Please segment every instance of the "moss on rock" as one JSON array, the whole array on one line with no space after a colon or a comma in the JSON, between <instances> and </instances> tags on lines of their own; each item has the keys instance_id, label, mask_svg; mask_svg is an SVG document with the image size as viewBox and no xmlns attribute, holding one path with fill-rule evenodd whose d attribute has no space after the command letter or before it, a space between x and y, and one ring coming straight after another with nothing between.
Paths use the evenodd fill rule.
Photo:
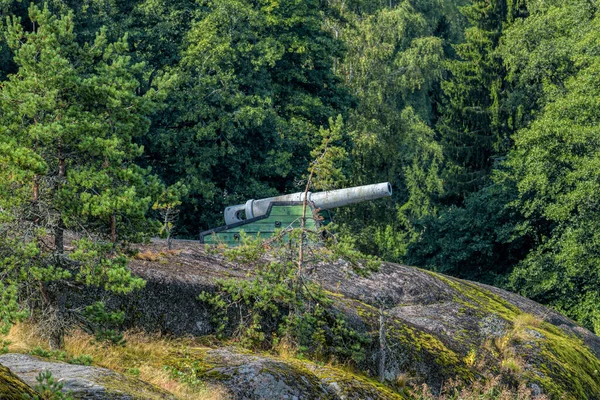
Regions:
<instances>
[{"instance_id":1,"label":"moss on rock","mask_svg":"<svg viewBox=\"0 0 600 400\"><path fill-rule=\"evenodd\" d=\"M553 398L568 399L596 399L600 393L600 360L583 341L580 337L562 328L527 314L505 299L482 286L474 283L444 276L436 273L427 272L445 282L457 292L455 300L475 309L482 315L501 317L514 330L506 333L509 346L516 347L527 367L519 378L523 381L538 385L544 392ZM529 320L533 323L516 326L519 320ZM522 343L527 336L526 343Z\"/></svg>"},{"instance_id":2,"label":"moss on rock","mask_svg":"<svg viewBox=\"0 0 600 400\"><path fill-rule=\"evenodd\" d=\"M6 367L0 365L0 399L7 400L22 400L25 394L33 397L36 394L34 390L22 381L16 376Z\"/></svg>"},{"instance_id":3,"label":"moss on rock","mask_svg":"<svg viewBox=\"0 0 600 400\"><path fill-rule=\"evenodd\" d=\"M176 369L185 380L196 378L200 381L220 383L228 389L233 398L240 399L294 398L299 399L345 399L349 400L378 399L401 400L406 398L387 387L359 373L330 366L321 366L313 362L291 358L282 359L268 354L253 354L241 349L231 348L208 349L204 348L186 349L181 358L174 357L169 360L169 368Z\"/></svg>"},{"instance_id":4,"label":"moss on rock","mask_svg":"<svg viewBox=\"0 0 600 400\"><path fill-rule=\"evenodd\" d=\"M364 361L355 366L362 374L354 374L334 369L326 373L316 364L297 363L293 360L279 360L266 363L256 376L270 375L276 382L286 382L286 376L305 377L310 382L333 386L326 396L335 396L336 386L354 388L349 380L342 379L347 375L360 382L364 377L371 387L379 388L368 378L377 375L378 362L379 307L385 307L388 354L385 374L388 388L398 389L395 377L426 383L436 392L447 379L454 378L468 382L490 375L506 374L510 383L524 383L556 398L599 399L600 338L559 314L532 301L500 289L402 265L383 262L380 270L367 277L356 275L344 262L319 264L312 278L321 283L338 309L346 315L350 327L371 337ZM198 292L213 290L217 279L227 276L244 279L252 275L253 266L228 263L218 256L208 254L194 244L180 242L175 245L179 253L169 257L167 264L132 261L134 271L148 280L148 285L131 306L141 317L129 320L130 325L164 333L203 335L211 332L209 308L197 300ZM222 382L237 382L243 368L233 357L214 358L214 350L191 351L188 358L179 355L166 363L189 375ZM522 316L530 314L539 320L524 324ZM314 376L309 379L306 369Z\"/></svg>"},{"instance_id":5,"label":"moss on rock","mask_svg":"<svg viewBox=\"0 0 600 400\"><path fill-rule=\"evenodd\" d=\"M583 341L577 337L569 335L552 324L544 323L535 328L542 336L536 341L541 350L537 367L542 374L529 374L529 378L533 381L538 381L545 391L557 398L566 399L573 399L598 398L600 394L600 360L593 355Z\"/></svg>"},{"instance_id":6,"label":"moss on rock","mask_svg":"<svg viewBox=\"0 0 600 400\"><path fill-rule=\"evenodd\" d=\"M135 378L126 376L104 368L68 364L63 362L50 362L34 356L22 354L5 354L0 357L0 362L11 369L14 374L30 385L34 385L39 372L46 370L52 373L53 377L62 383L64 392L71 392L74 399L84 399L93 398L111 400L123 399L132 400L175 400L174 396L148 383ZM0 399L6 398L0 395Z\"/></svg>"},{"instance_id":7,"label":"moss on rock","mask_svg":"<svg viewBox=\"0 0 600 400\"><path fill-rule=\"evenodd\" d=\"M97 378L96 382L104 386L105 390L104 398L108 399L120 399L125 398L133 400L163 400L168 399L175 400L175 397L169 393L146 382L120 374L115 374L102 375Z\"/></svg>"}]
</instances>

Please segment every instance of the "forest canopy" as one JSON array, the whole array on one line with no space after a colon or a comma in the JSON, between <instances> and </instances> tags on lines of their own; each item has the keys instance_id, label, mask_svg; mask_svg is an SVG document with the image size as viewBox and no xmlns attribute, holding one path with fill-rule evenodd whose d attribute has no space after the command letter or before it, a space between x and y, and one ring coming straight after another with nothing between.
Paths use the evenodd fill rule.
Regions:
<instances>
[{"instance_id":1,"label":"forest canopy","mask_svg":"<svg viewBox=\"0 0 600 400\"><path fill-rule=\"evenodd\" d=\"M128 273L118 243L143 240L160 232L159 210L177 205L179 218L172 232L183 238L196 238L200 231L222 224L222 211L226 206L283 193L300 191L305 186L312 153L321 143L323 129L337 130L336 143L344 154L335 177L326 180L329 189L388 181L394 186L393 198L340 209L333 215L340 231L364 253L510 289L555 308L600 334L600 21L598 0L168 0L51 0L45 1L1 0L0 71L0 268L7 271L0 283L0 322L20 317L15 298L23 282L40 281L42 303L45 286L60 278L125 293L143 285ZM65 257L65 236L75 232L77 240L68 243L70 256Z\"/></svg>"}]
</instances>

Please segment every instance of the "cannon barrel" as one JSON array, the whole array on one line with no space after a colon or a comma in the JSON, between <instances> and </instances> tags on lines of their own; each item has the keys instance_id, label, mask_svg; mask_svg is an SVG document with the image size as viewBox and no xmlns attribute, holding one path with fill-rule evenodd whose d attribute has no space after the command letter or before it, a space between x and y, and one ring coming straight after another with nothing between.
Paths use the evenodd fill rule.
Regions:
<instances>
[{"instance_id":1,"label":"cannon barrel","mask_svg":"<svg viewBox=\"0 0 600 400\"><path fill-rule=\"evenodd\" d=\"M314 193L310 192L307 193L307 200L311 202L318 209L325 210L380 198L392 195L392 188L389 182L381 183ZM270 204L274 202L300 202L304 201L305 192L300 192L291 194L256 200L249 200L244 204L227 207L224 212L225 222L229 225L253 218L265 215L268 211Z\"/></svg>"}]
</instances>

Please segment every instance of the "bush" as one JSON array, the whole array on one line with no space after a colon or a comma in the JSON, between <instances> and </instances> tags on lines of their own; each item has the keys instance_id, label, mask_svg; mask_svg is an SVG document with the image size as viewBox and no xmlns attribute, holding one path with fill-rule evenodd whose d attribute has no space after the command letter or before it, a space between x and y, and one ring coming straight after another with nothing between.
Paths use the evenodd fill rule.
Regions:
<instances>
[{"instance_id":1,"label":"bush","mask_svg":"<svg viewBox=\"0 0 600 400\"><path fill-rule=\"evenodd\" d=\"M225 256L232 260L253 266L256 272L252 279L244 280L228 279L217 281L217 293L203 292L198 298L210 305L217 333L222 338L230 337L248 348L273 349L279 346L292 347L299 356L308 355L321 359L351 360L356 363L364 359L364 346L370 342L369 337L359 333L349 326L343 314L335 308L332 301L320 285L310 277L320 261L336 259L349 248L307 247L307 252L310 256L303 265L296 260L296 247L291 245L276 247L269 243L274 252L268 253L261 240L245 238L242 246L225 251ZM300 229L286 232L292 243L299 243L301 233ZM358 260L357 253L352 253L353 261Z\"/></svg>"}]
</instances>

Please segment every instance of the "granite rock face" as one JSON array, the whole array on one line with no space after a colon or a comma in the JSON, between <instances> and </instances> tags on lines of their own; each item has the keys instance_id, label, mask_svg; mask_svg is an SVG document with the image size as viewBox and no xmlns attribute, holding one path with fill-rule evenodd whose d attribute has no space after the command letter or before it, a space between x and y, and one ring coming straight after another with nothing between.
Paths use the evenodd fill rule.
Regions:
<instances>
[{"instance_id":1,"label":"granite rock face","mask_svg":"<svg viewBox=\"0 0 600 400\"><path fill-rule=\"evenodd\" d=\"M401 392L397 383L407 379L426 384L436 392L450 379L470 381L481 376L505 374L513 382L526 384L534 392L564 399L600 399L600 338L562 315L518 295L496 288L397 264L383 263L379 271L367 277L357 276L346 262L318 265L312 277L322 284L352 327L373 339L366 351L367 358L357 367L365 378L378 376L380 311L385 315L386 355L385 371L386 387ZM152 256L131 260L133 273L147 280L146 288L133 295L109 297L108 306L126 311L126 326L176 336L200 336L213 332L209 306L197 299L202 291L215 291L219 278L249 279L254 271L251 266L227 262L219 256L207 252L199 243L192 241L175 241L173 251L167 251L165 243L158 241L141 247L139 251ZM352 375L352 379L341 379L338 372L327 373L313 364L299 365L285 361L216 350L199 358L211 357L216 365L206 372L206 380L225 385L234 398L264 399L262 389L267 388L283 398L352 398L353 392L362 393L360 398L384 398L391 395L380 387L367 394L363 385L359 391L352 384L359 374Z\"/></svg>"},{"instance_id":2,"label":"granite rock face","mask_svg":"<svg viewBox=\"0 0 600 400\"><path fill-rule=\"evenodd\" d=\"M10 371L7 367L0 365L0 399L5 400L22 400L25 395L34 396L35 392L25 383Z\"/></svg>"},{"instance_id":3,"label":"granite rock face","mask_svg":"<svg viewBox=\"0 0 600 400\"><path fill-rule=\"evenodd\" d=\"M76 365L60 362L49 362L34 356L22 354L6 354L0 356L0 364L7 368L29 386L34 387L37 383L36 379L39 373L45 371L50 371L55 379L63 384L63 391L72 393L73 398L80 399L125 400L159 399L174 400L173 396L168 393L140 380L120 374L104 368ZM22 399L21 396L14 399Z\"/></svg>"},{"instance_id":4,"label":"granite rock face","mask_svg":"<svg viewBox=\"0 0 600 400\"><path fill-rule=\"evenodd\" d=\"M600 338L562 315L523 297L491 286L461 280L403 265L383 263L379 272L363 277L354 274L347 263L341 262L319 265L314 276L332 295L338 308L354 328L373 337L372 347L366 350L368 357L359 368L367 375L376 377L378 361L379 310L383 307L386 318L387 354L385 376L391 384L399 377L409 375L437 390L449 379L456 378L469 380L486 373L499 374L503 361L514 366L514 379L537 391L553 396L566 395L567 399L596 399L600 390ZM216 280L225 278L246 279L252 275L252 267L231 263L206 251L197 242L175 241L173 251L167 253L165 244L159 241L140 249L157 255L154 260L133 260L130 264L134 273L148 280L146 288L134 297L114 299L115 306L128 310L128 325L175 335L200 335L211 332L210 309L198 300L199 292L215 290ZM500 351L494 347L494 340L508 342ZM242 369L239 376L228 379L234 387L244 374ZM331 396L332 389L325 385L323 395ZM293 390L284 395L297 396Z\"/></svg>"},{"instance_id":5,"label":"granite rock face","mask_svg":"<svg viewBox=\"0 0 600 400\"><path fill-rule=\"evenodd\" d=\"M233 349L224 348L206 351L203 356L203 361L208 367L203 373L204 378L210 380L216 380L227 388L232 398L242 400L259 400L276 399L299 400L325 399L336 400L372 400L377 399L388 400L404 398L388 388L373 381L332 367L320 366L309 361L291 360L283 360L265 355L257 355L240 353Z\"/></svg>"}]
</instances>

